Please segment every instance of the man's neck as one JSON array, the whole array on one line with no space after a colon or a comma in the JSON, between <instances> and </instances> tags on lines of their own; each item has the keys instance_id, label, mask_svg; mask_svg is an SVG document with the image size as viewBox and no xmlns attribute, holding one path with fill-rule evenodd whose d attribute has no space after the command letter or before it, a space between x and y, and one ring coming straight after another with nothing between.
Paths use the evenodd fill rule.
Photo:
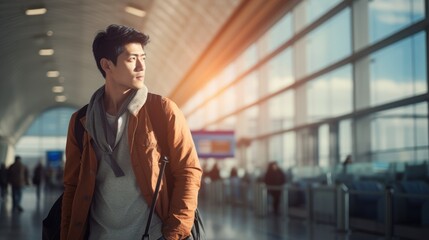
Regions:
<instances>
[{"instance_id":1,"label":"man's neck","mask_svg":"<svg viewBox=\"0 0 429 240\"><path fill-rule=\"evenodd\" d=\"M126 91L118 90L113 88L109 88L106 84L104 98L104 103L105 111L109 114L115 116L118 114L122 105L131 92L132 92L131 89L125 90Z\"/></svg>"}]
</instances>

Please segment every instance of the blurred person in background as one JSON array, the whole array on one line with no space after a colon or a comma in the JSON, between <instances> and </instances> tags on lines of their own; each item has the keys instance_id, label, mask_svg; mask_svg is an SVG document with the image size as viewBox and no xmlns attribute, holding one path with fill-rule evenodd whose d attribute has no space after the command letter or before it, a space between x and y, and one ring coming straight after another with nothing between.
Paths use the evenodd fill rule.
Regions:
<instances>
[{"instance_id":1,"label":"blurred person in background","mask_svg":"<svg viewBox=\"0 0 429 240\"><path fill-rule=\"evenodd\" d=\"M230 186L231 194L230 192L231 199L233 203L238 203L240 200L240 179L238 175L238 170L236 167L232 167L232 168L230 172Z\"/></svg>"},{"instance_id":2,"label":"blurred person in background","mask_svg":"<svg viewBox=\"0 0 429 240\"><path fill-rule=\"evenodd\" d=\"M12 188L12 192L13 206L12 210L15 211L22 212L23 210L22 206L21 205L22 195L22 191L24 187L29 185L29 179L28 168L21 162L21 158L20 156L16 156L15 158L15 162L8 168L8 181Z\"/></svg>"},{"instance_id":3,"label":"blurred person in background","mask_svg":"<svg viewBox=\"0 0 429 240\"><path fill-rule=\"evenodd\" d=\"M4 163L2 163L0 167L0 187L1 195L0 195L2 200L4 201L6 199L7 195L8 182L7 169Z\"/></svg>"},{"instance_id":4,"label":"blurred person in background","mask_svg":"<svg viewBox=\"0 0 429 240\"><path fill-rule=\"evenodd\" d=\"M40 200L41 188L42 181L44 174L44 168L41 162L39 161L35 168L34 167L32 181L33 184L36 188L36 196L38 201Z\"/></svg>"},{"instance_id":5,"label":"blurred person in background","mask_svg":"<svg viewBox=\"0 0 429 240\"><path fill-rule=\"evenodd\" d=\"M275 216L280 214L280 202L282 191L281 189L278 189L278 187L283 186L286 182L286 177L282 170L275 161L269 163L264 179L264 181L268 188L268 193L272 198L272 205Z\"/></svg>"}]
</instances>

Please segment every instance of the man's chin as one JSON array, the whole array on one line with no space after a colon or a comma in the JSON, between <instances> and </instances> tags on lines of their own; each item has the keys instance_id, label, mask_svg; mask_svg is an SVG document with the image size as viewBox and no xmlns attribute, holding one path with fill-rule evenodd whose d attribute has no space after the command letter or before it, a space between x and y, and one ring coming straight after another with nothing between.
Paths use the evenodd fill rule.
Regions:
<instances>
[{"instance_id":1,"label":"man's chin","mask_svg":"<svg viewBox=\"0 0 429 240\"><path fill-rule=\"evenodd\" d=\"M143 82L139 82L133 85L133 88L137 90L138 90L144 87L144 82L142 81Z\"/></svg>"}]
</instances>

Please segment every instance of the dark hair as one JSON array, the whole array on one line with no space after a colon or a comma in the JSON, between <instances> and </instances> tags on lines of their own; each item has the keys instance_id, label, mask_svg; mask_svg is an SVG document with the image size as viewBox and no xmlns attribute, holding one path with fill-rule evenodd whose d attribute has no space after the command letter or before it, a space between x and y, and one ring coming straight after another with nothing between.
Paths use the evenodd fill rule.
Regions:
<instances>
[{"instance_id":1,"label":"dark hair","mask_svg":"<svg viewBox=\"0 0 429 240\"><path fill-rule=\"evenodd\" d=\"M111 61L116 65L117 61L117 57L124 51L124 45L131 43L140 43L144 47L149 41L149 36L131 27L120 25L112 24L107 27L105 31L99 32L94 39L92 47L95 60L98 68L103 76L103 77L107 77L105 73L101 66L100 61L103 57Z\"/></svg>"}]
</instances>

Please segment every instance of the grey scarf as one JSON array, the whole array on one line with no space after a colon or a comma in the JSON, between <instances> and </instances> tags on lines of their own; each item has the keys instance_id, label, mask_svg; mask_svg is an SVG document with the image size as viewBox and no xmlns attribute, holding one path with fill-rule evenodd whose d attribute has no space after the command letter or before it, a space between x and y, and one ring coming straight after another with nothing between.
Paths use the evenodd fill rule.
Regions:
<instances>
[{"instance_id":1,"label":"grey scarf","mask_svg":"<svg viewBox=\"0 0 429 240\"><path fill-rule=\"evenodd\" d=\"M111 129L107 121L103 98L105 90L105 86L102 86L94 93L88 105L86 116L86 128L93 140L95 145L101 152L101 161L105 161L112 169L116 177L124 176L124 173L113 157L113 153L115 146L115 141L117 129ZM126 99L120 109L116 117L115 126L117 126L117 119L128 109L131 113L136 115L137 113L144 104L146 100L148 91L145 85L142 89L134 90Z\"/></svg>"}]
</instances>

